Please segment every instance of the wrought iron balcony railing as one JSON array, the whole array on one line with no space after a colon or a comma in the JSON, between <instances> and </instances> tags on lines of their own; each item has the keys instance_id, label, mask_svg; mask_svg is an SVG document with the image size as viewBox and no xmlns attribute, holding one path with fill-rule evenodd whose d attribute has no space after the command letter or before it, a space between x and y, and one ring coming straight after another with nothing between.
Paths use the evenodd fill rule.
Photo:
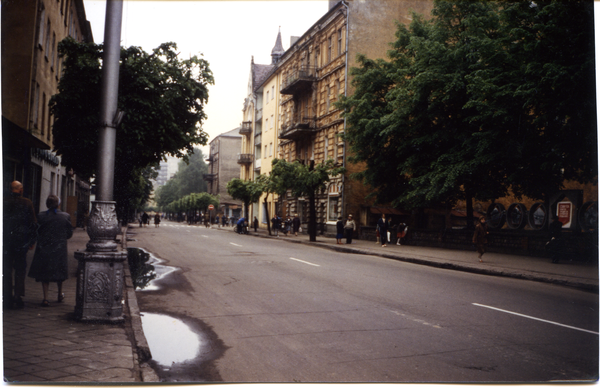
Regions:
<instances>
[{"instance_id":1,"label":"wrought iron balcony railing","mask_svg":"<svg viewBox=\"0 0 600 388\"><path fill-rule=\"evenodd\" d=\"M302 68L293 71L289 74L283 79L280 91L281 94L296 94L305 90L309 90L312 85L316 80L316 67L300 67Z\"/></svg>"}]
</instances>

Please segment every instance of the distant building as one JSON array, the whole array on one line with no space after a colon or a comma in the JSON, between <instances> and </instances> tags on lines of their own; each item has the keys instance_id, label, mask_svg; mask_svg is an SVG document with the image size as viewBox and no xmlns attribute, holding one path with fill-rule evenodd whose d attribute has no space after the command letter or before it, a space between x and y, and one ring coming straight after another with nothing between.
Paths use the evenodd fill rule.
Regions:
<instances>
[{"instance_id":1,"label":"distant building","mask_svg":"<svg viewBox=\"0 0 600 388\"><path fill-rule=\"evenodd\" d=\"M154 187L156 190L156 188L164 185L176 174L178 170L178 166L180 159L173 157L168 156L166 161L161 160L159 167L157 171L159 176L156 179Z\"/></svg>"},{"instance_id":2,"label":"distant building","mask_svg":"<svg viewBox=\"0 0 600 388\"><path fill-rule=\"evenodd\" d=\"M242 208L242 202L238 200L234 200L227 192L227 183L234 178L239 178L240 174L240 168L238 163L242 140L240 133L241 127L232 130L216 136L209 144L210 150L209 156L207 160L209 164L208 173L203 175L203 179L207 182L209 194L219 196L220 206L219 210L217 214L223 214L229 217L240 217Z\"/></svg>"},{"instance_id":3,"label":"distant building","mask_svg":"<svg viewBox=\"0 0 600 388\"><path fill-rule=\"evenodd\" d=\"M51 97L58 92L58 84L61 74L63 60L58 57L57 46L60 41L69 36L81 42L92 42L93 38L82 0L20 0L2 2L1 23L2 42L1 49L2 73L2 129L3 151L3 182L5 195L12 180L20 180L24 186L24 196L31 199L37 211L45 209L45 200L49 194L56 194L61 200L61 208L71 214L73 222L82 220L89 203L90 183L79 181L74 170L68 170L52 150L53 142L51 129L54 119L50 113L48 104Z\"/></svg>"}]
</instances>

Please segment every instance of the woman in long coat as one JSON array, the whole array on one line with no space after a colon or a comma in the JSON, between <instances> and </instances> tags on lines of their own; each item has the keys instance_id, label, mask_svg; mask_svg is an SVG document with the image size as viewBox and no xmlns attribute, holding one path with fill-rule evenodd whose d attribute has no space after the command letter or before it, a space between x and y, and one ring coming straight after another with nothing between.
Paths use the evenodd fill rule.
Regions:
<instances>
[{"instance_id":1,"label":"woman in long coat","mask_svg":"<svg viewBox=\"0 0 600 388\"><path fill-rule=\"evenodd\" d=\"M57 282L58 288L58 296L57 301L61 302L65 299L62 290L62 282L68 278L68 261L67 240L72 237L73 233L72 226L69 214L58 210L59 200L55 195L50 195L46 201L47 211L39 213L38 218L38 222L39 226L37 243L35 252L28 276L33 278L42 284L44 298L41 305L44 307L49 307L48 296L49 282Z\"/></svg>"}]
</instances>

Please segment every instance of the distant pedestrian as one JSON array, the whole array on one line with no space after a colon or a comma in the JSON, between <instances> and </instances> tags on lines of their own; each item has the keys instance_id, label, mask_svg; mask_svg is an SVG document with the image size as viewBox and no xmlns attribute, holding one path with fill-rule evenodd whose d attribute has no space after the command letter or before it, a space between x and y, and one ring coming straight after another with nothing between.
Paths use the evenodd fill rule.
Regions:
<instances>
[{"instance_id":1,"label":"distant pedestrian","mask_svg":"<svg viewBox=\"0 0 600 388\"><path fill-rule=\"evenodd\" d=\"M341 216L339 216L337 221L336 224L336 240L337 244L342 244L342 240L344 236L344 223Z\"/></svg>"},{"instance_id":2,"label":"distant pedestrian","mask_svg":"<svg viewBox=\"0 0 600 388\"><path fill-rule=\"evenodd\" d=\"M405 238L408 230L408 226L404 223L400 223L397 227L396 238L397 236L397 245L402 245L402 239Z\"/></svg>"},{"instance_id":3,"label":"distant pedestrian","mask_svg":"<svg viewBox=\"0 0 600 388\"><path fill-rule=\"evenodd\" d=\"M156 213L154 217L154 221L155 227L159 227L161 220L160 214L158 213Z\"/></svg>"},{"instance_id":4,"label":"distant pedestrian","mask_svg":"<svg viewBox=\"0 0 600 388\"><path fill-rule=\"evenodd\" d=\"M10 194L4 199L3 206L3 308L24 308L24 303L22 298L25 294L25 282L27 264L26 260L27 250L34 248L37 224L32 202L28 199L23 197L23 186L18 180L11 183Z\"/></svg>"},{"instance_id":5,"label":"distant pedestrian","mask_svg":"<svg viewBox=\"0 0 600 388\"><path fill-rule=\"evenodd\" d=\"M221 222L222 220L222 226L225 227L227 222L227 217L223 214L222 218Z\"/></svg>"},{"instance_id":6,"label":"distant pedestrian","mask_svg":"<svg viewBox=\"0 0 600 388\"><path fill-rule=\"evenodd\" d=\"M284 223L284 232L287 237L290 232L291 232L292 228L292 219L288 216Z\"/></svg>"},{"instance_id":7,"label":"distant pedestrian","mask_svg":"<svg viewBox=\"0 0 600 388\"><path fill-rule=\"evenodd\" d=\"M145 212L143 212L141 219L142 220L142 224L145 226L147 224L149 224L149 215Z\"/></svg>"},{"instance_id":8,"label":"distant pedestrian","mask_svg":"<svg viewBox=\"0 0 600 388\"><path fill-rule=\"evenodd\" d=\"M220 219L218 214L215 218L215 225L216 223L219 228L220 228Z\"/></svg>"},{"instance_id":9,"label":"distant pedestrian","mask_svg":"<svg viewBox=\"0 0 600 388\"><path fill-rule=\"evenodd\" d=\"M71 238L73 234L73 230L69 214L58 210L59 200L55 195L49 195L46 202L47 211L39 213L38 217L39 223L39 235L35 252L28 276L33 278L38 282L42 282L43 296L42 307L49 307L48 297L49 285L50 282L56 282L58 286L58 294L57 301L61 302L65 299L62 290L62 282L68 278L68 259L67 240Z\"/></svg>"},{"instance_id":10,"label":"distant pedestrian","mask_svg":"<svg viewBox=\"0 0 600 388\"><path fill-rule=\"evenodd\" d=\"M273 231L274 231L276 237L278 237L278 234L281 227L281 218L279 218L277 214L272 218L271 222Z\"/></svg>"},{"instance_id":11,"label":"distant pedestrian","mask_svg":"<svg viewBox=\"0 0 600 388\"><path fill-rule=\"evenodd\" d=\"M297 214L296 213L292 221L293 231L296 237L297 236L300 229L301 223L301 221Z\"/></svg>"},{"instance_id":12,"label":"distant pedestrian","mask_svg":"<svg viewBox=\"0 0 600 388\"><path fill-rule=\"evenodd\" d=\"M346 235L346 244L352 244L353 235L355 230L356 230L356 224L353 218L352 214L349 214L346 222L344 225L344 231Z\"/></svg>"},{"instance_id":13,"label":"distant pedestrian","mask_svg":"<svg viewBox=\"0 0 600 388\"><path fill-rule=\"evenodd\" d=\"M553 215L552 221L549 225L548 229L549 229L550 238L546 245L546 249L550 252L552 263L559 263L561 254L564 250L564 242L561 236L563 225L557 217Z\"/></svg>"},{"instance_id":14,"label":"distant pedestrian","mask_svg":"<svg viewBox=\"0 0 600 388\"><path fill-rule=\"evenodd\" d=\"M256 234L259 224L259 222L256 216L255 215L253 222L253 227Z\"/></svg>"},{"instance_id":15,"label":"distant pedestrian","mask_svg":"<svg viewBox=\"0 0 600 388\"><path fill-rule=\"evenodd\" d=\"M385 214L382 213L381 217L377 222L377 229L379 232L381 244L382 248L387 246L388 236L389 222L386 218Z\"/></svg>"},{"instance_id":16,"label":"distant pedestrian","mask_svg":"<svg viewBox=\"0 0 600 388\"><path fill-rule=\"evenodd\" d=\"M487 238L488 233L487 228L486 220L484 216L479 218L473 237L473 244L475 244L478 254L479 262L482 262L482 255L486 252Z\"/></svg>"}]
</instances>

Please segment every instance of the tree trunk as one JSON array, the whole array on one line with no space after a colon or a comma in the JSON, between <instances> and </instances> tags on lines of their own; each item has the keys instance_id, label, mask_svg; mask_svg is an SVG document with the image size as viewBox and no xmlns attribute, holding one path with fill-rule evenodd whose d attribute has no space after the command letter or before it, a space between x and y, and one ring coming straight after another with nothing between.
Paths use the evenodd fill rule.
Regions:
<instances>
[{"instance_id":1,"label":"tree trunk","mask_svg":"<svg viewBox=\"0 0 600 388\"><path fill-rule=\"evenodd\" d=\"M315 194L313 190L309 196L309 220L308 227L309 237L309 241L316 242L317 227L316 218L316 205Z\"/></svg>"},{"instance_id":2,"label":"tree trunk","mask_svg":"<svg viewBox=\"0 0 600 388\"><path fill-rule=\"evenodd\" d=\"M267 203L268 193L267 194L265 197L264 204L264 209L266 217L267 226L269 237L271 234L270 220Z\"/></svg>"}]
</instances>

